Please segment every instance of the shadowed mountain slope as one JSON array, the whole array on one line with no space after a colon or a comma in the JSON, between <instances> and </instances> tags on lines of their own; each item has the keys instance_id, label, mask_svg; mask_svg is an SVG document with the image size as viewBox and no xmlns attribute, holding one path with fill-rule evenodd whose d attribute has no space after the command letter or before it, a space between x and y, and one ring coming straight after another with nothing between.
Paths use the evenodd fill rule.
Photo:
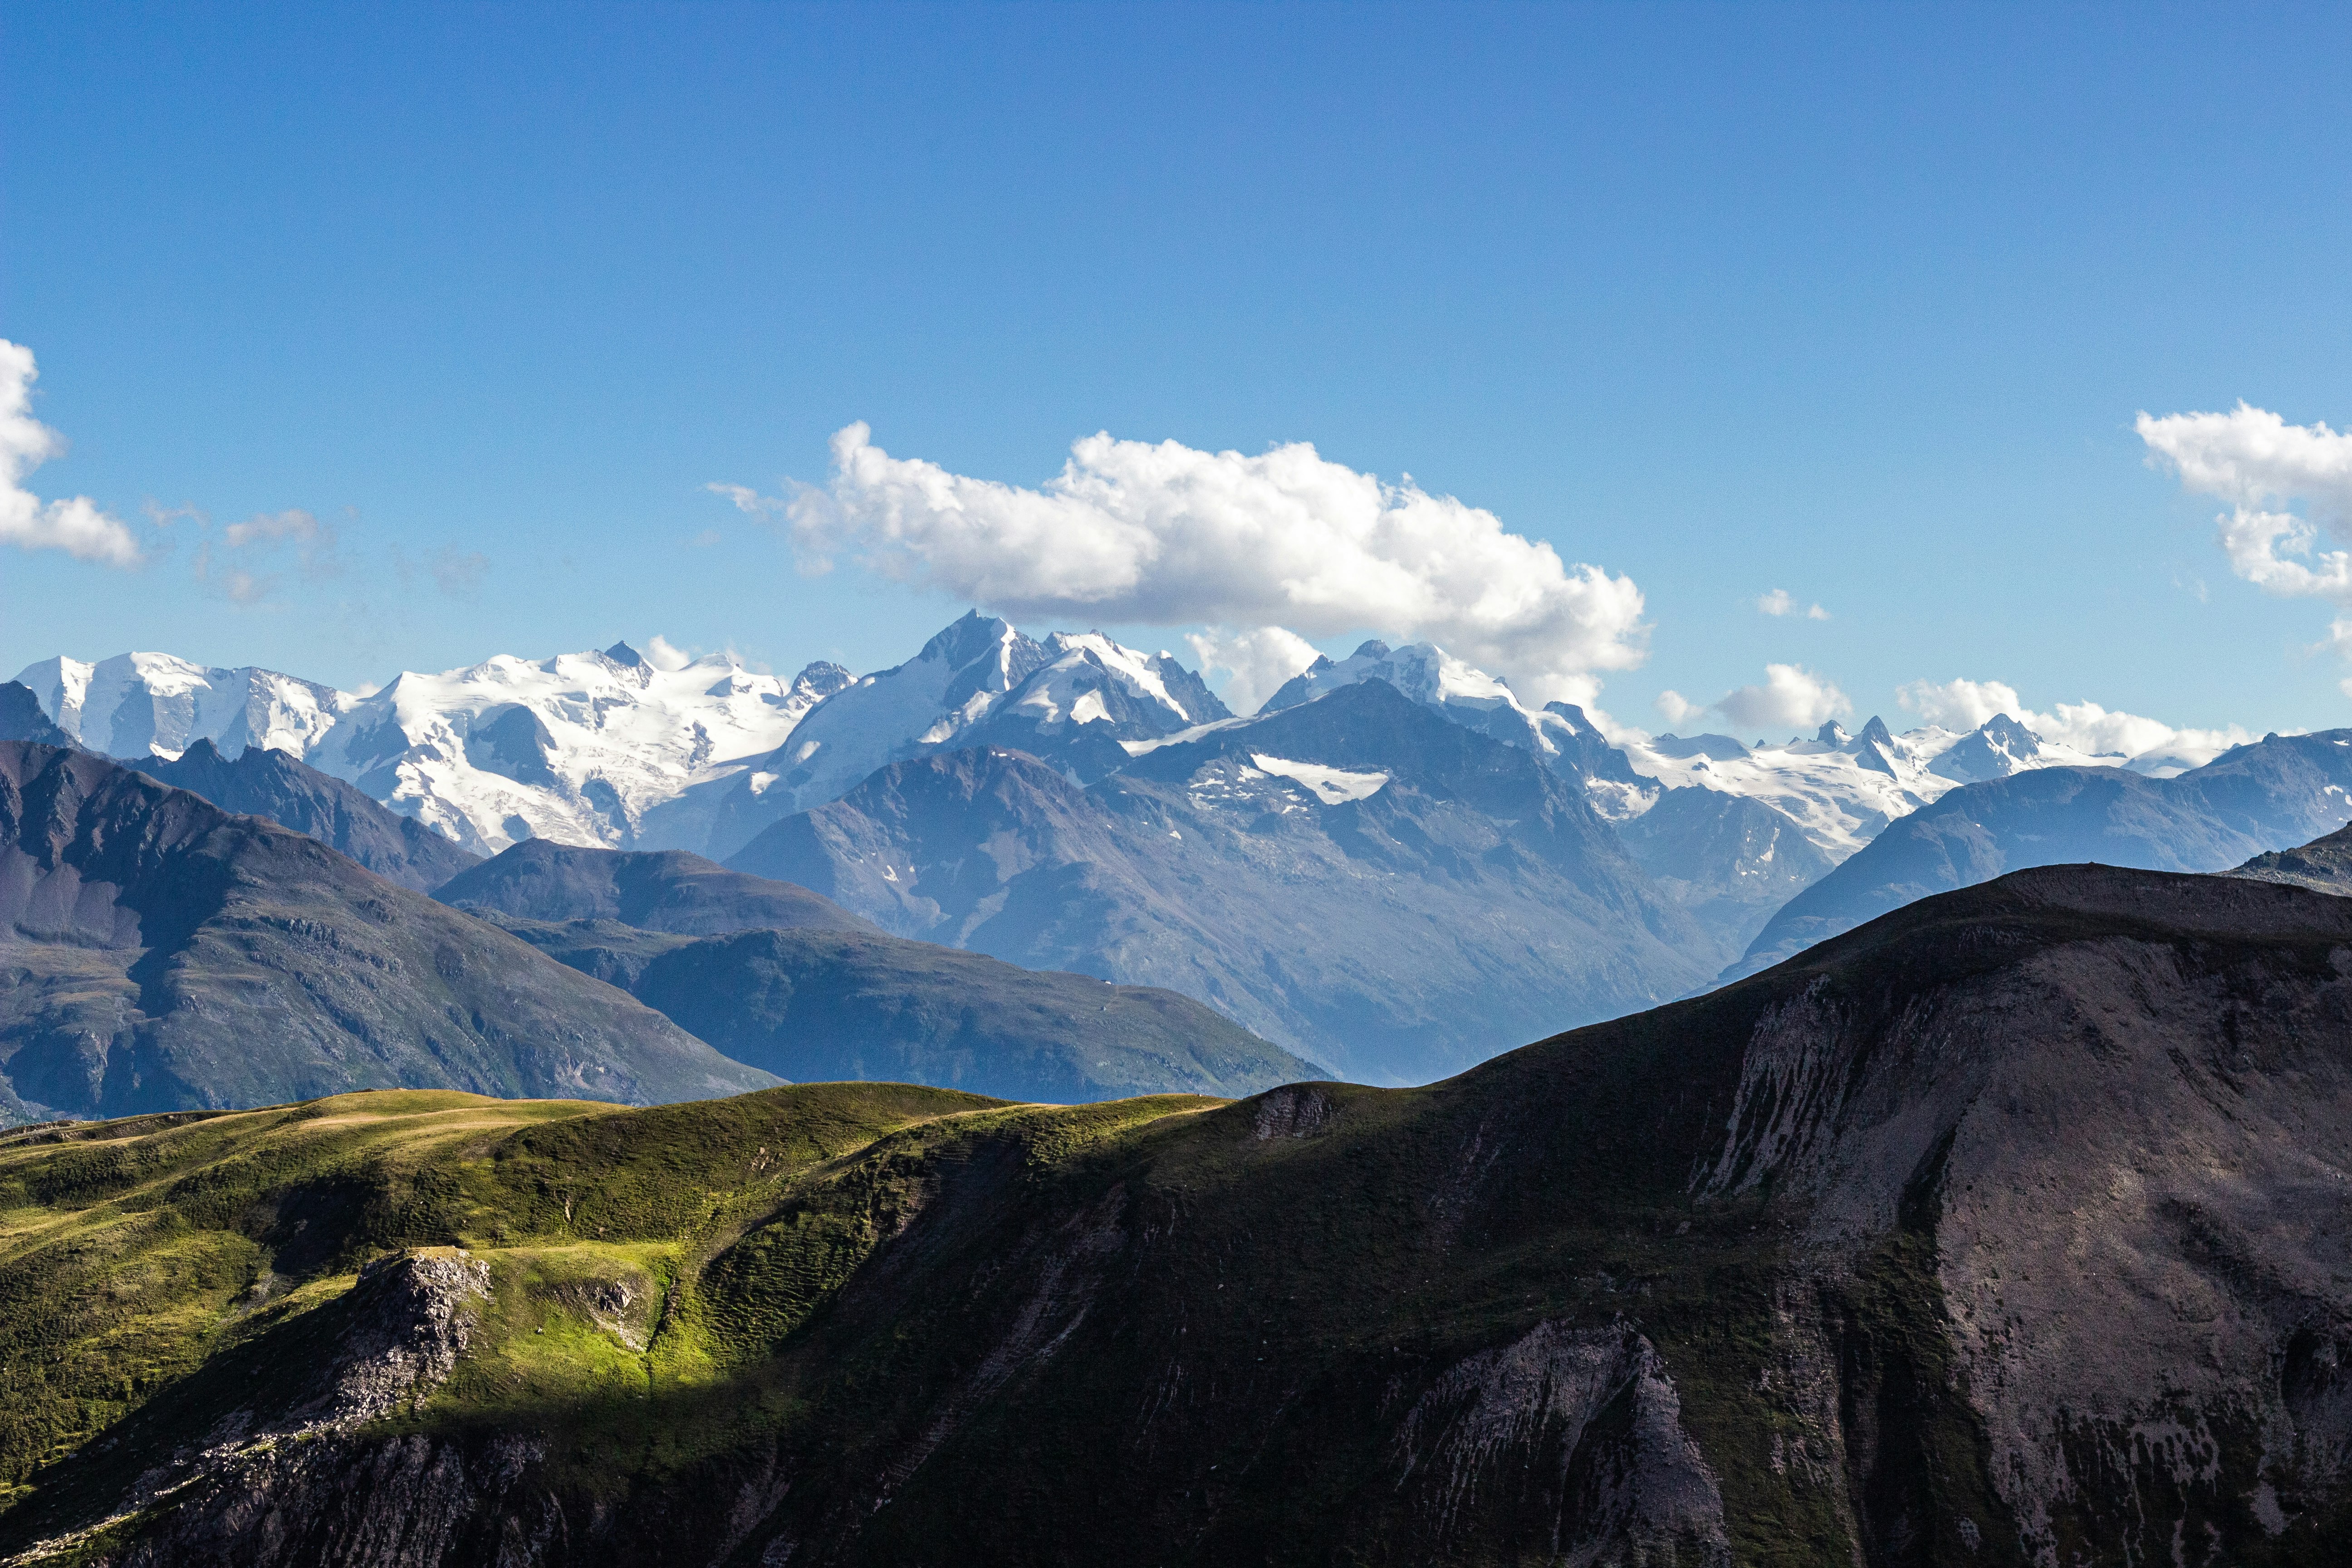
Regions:
<instances>
[{"instance_id":1,"label":"shadowed mountain slope","mask_svg":"<svg viewBox=\"0 0 2352 1568\"><path fill-rule=\"evenodd\" d=\"M1202 1005L1167 990L1108 984L1090 976L1025 970L982 955L861 930L754 930L698 938L638 930L607 920L551 924L493 915L508 930L561 962L625 990L730 1057L793 1081L877 1080L929 1084L1018 1100L1076 1102L1145 1093L1247 1094L1285 1083L1327 1076L1325 1069L1261 1040Z\"/></svg>"},{"instance_id":2,"label":"shadowed mountain slope","mask_svg":"<svg viewBox=\"0 0 2352 1568\"><path fill-rule=\"evenodd\" d=\"M1616 834L1586 803L1580 784L1521 751L1449 721L1376 679L1297 707L1146 751L1119 773L1082 788L1052 766L1017 752L978 748L891 764L837 801L777 823L728 864L811 888L898 935L948 943L1022 964L1167 988L1208 1003L1261 1036L1357 1076L1412 1082L1460 1068L1565 1021L1612 1016L1691 989L1717 950L1630 858Z\"/></svg>"},{"instance_id":3,"label":"shadowed mountain slope","mask_svg":"<svg viewBox=\"0 0 2352 1568\"><path fill-rule=\"evenodd\" d=\"M0 1244L10 1361L47 1370L0 1386L0 1551L112 1517L74 1547L87 1563L337 1563L387 1539L419 1563L1487 1564L2332 1564L2352 1523L2352 902L2256 881L2069 866L1927 900L1708 996L1543 1041L1426 1089L1294 1085L1233 1105L1171 1099L1045 1110L884 1086L819 1086L649 1111L379 1096L236 1117L76 1129L0 1142L0 1187L17 1225ZM173 1490L135 1513L142 1477L178 1451ZM173 1226L125 1223L161 1203Z\"/></svg>"},{"instance_id":4,"label":"shadowed mountain slope","mask_svg":"<svg viewBox=\"0 0 2352 1568\"><path fill-rule=\"evenodd\" d=\"M456 907L541 921L614 921L646 930L699 935L763 928L876 931L874 925L804 888L724 868L692 853L614 851L532 839L520 843L433 889L436 899Z\"/></svg>"},{"instance_id":5,"label":"shadowed mountain slope","mask_svg":"<svg viewBox=\"0 0 2352 1568\"><path fill-rule=\"evenodd\" d=\"M19 681L0 682L0 741L18 741L75 749L73 738L56 725L42 709L36 693Z\"/></svg>"},{"instance_id":6,"label":"shadowed mountain slope","mask_svg":"<svg viewBox=\"0 0 2352 1568\"><path fill-rule=\"evenodd\" d=\"M565 968L492 927L380 879L316 840L216 805L96 756L18 742L0 742L0 1069L7 1082L0 1110L13 1119L262 1104L352 1088L433 1085L506 1095L564 1094L638 1103L740 1091L770 1084L770 1076L730 1061L628 996Z\"/></svg>"},{"instance_id":7,"label":"shadowed mountain slope","mask_svg":"<svg viewBox=\"0 0 2352 1568\"><path fill-rule=\"evenodd\" d=\"M2279 850L2254 857L2229 874L2236 877L2291 884L2326 893L2352 896L2352 824L2296 848Z\"/></svg>"},{"instance_id":8,"label":"shadowed mountain slope","mask_svg":"<svg viewBox=\"0 0 2352 1568\"><path fill-rule=\"evenodd\" d=\"M249 745L234 762L225 757L209 739L198 739L174 761L153 757L131 759L128 764L166 784L195 793L226 811L260 816L325 843L376 874L412 890L428 892L481 859L422 823L385 808L351 784L327 775L281 752Z\"/></svg>"},{"instance_id":9,"label":"shadowed mountain slope","mask_svg":"<svg viewBox=\"0 0 2352 1568\"><path fill-rule=\"evenodd\" d=\"M2054 767L1963 786L1889 826L1862 849L1778 910L1725 978L1756 972L1802 948L1919 898L2032 866L2083 861L2165 870L2219 873L2259 852L2303 843L2352 817L2352 731L2289 737L2273 735L2173 778L2156 779L2112 768Z\"/></svg>"}]
</instances>

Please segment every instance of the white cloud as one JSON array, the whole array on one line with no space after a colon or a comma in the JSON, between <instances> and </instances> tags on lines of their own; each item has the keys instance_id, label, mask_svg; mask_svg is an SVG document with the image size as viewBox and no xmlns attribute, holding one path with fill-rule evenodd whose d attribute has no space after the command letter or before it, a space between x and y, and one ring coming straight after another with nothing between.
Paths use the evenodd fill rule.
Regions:
<instances>
[{"instance_id":1,"label":"white cloud","mask_svg":"<svg viewBox=\"0 0 2352 1568\"><path fill-rule=\"evenodd\" d=\"M1815 730L1827 719L1853 712L1852 704L1843 692L1829 680L1795 664L1768 663L1764 683L1736 688L1710 704L1696 704L1675 690L1663 691L1654 701L1670 722L1680 726L1714 712L1721 715L1739 735L1757 735L1785 729Z\"/></svg>"},{"instance_id":2,"label":"white cloud","mask_svg":"<svg viewBox=\"0 0 2352 1568\"><path fill-rule=\"evenodd\" d=\"M2021 718L2028 711L2015 689L2005 683L1957 679L1938 684L1918 679L1897 689L1897 700L1904 709L1919 716L1925 723L1957 731L1975 730L1997 714L2004 713Z\"/></svg>"},{"instance_id":3,"label":"white cloud","mask_svg":"<svg viewBox=\"0 0 2352 1568\"><path fill-rule=\"evenodd\" d=\"M1754 604L1759 612L1768 616L1781 617L1801 614L1804 618L1819 621L1830 619L1830 614L1818 602L1800 610L1796 600L1786 590L1776 588L1758 597Z\"/></svg>"},{"instance_id":4,"label":"white cloud","mask_svg":"<svg viewBox=\"0 0 2352 1568\"><path fill-rule=\"evenodd\" d=\"M1439 642L1457 656L1505 675L1534 700L1592 700L1602 671L1634 668L1646 655L1643 595L1631 578L1562 561L1550 545L1506 531L1495 514L1402 481L1394 486L1324 459L1304 442L1250 456L1091 436L1076 443L1062 473L1036 490L960 476L927 461L890 458L858 423L835 435L831 484L775 501L738 486L711 486L750 514L785 518L803 570L824 571L843 553L890 579L932 586L1009 615L1081 615L1110 622L1293 628L1318 637L1363 630Z\"/></svg>"},{"instance_id":5,"label":"white cloud","mask_svg":"<svg viewBox=\"0 0 2352 1568\"><path fill-rule=\"evenodd\" d=\"M2218 519L2220 540L2235 574L2275 595L2329 598L2352 605L2352 552L2316 549L2323 531L2341 538L2352 530L2352 434L2337 434L2323 423L2292 426L2279 415L2242 403L2230 413L2191 413L2156 417L2142 412L2135 424L2154 461L2175 471L2185 489L2227 501L2233 509ZM2299 501L2303 513L2286 510Z\"/></svg>"},{"instance_id":6,"label":"white cloud","mask_svg":"<svg viewBox=\"0 0 2352 1568\"><path fill-rule=\"evenodd\" d=\"M647 662L657 670L671 671L682 668L692 662L693 655L677 647L657 634L648 639L645 654Z\"/></svg>"},{"instance_id":7,"label":"white cloud","mask_svg":"<svg viewBox=\"0 0 2352 1568\"><path fill-rule=\"evenodd\" d=\"M1796 665L1774 663L1766 665L1767 679L1764 684L1738 687L1713 705L1742 732L1776 731L1785 729L1813 730L1829 719L1852 712L1852 704L1843 692L1828 680Z\"/></svg>"},{"instance_id":8,"label":"white cloud","mask_svg":"<svg viewBox=\"0 0 2352 1568\"><path fill-rule=\"evenodd\" d=\"M2150 759L2170 765L2197 766L2233 746L2250 743L2257 737L2239 725L2218 729L2178 728L2154 719L2105 708L2096 702L2060 703L2050 713L2031 710L2008 683L1958 679L1938 684L1917 679L1897 689L1898 702L1926 722L1952 730L1973 730L1998 713L2016 718L2043 741L2097 756ZM2352 639L2352 624L2338 621L2347 639Z\"/></svg>"},{"instance_id":9,"label":"white cloud","mask_svg":"<svg viewBox=\"0 0 2352 1568\"><path fill-rule=\"evenodd\" d=\"M1318 651L1304 638L1278 626L1237 632L1217 626L1203 634L1188 634L1184 638L1204 675L1221 668L1231 675L1219 695L1236 713L1253 713L1286 681L1313 664Z\"/></svg>"},{"instance_id":10,"label":"white cloud","mask_svg":"<svg viewBox=\"0 0 2352 1568\"><path fill-rule=\"evenodd\" d=\"M1656 705L1671 724L1680 725L1708 711L1704 705L1693 703L1674 689L1667 689L1661 692L1655 700Z\"/></svg>"},{"instance_id":11,"label":"white cloud","mask_svg":"<svg viewBox=\"0 0 2352 1568\"><path fill-rule=\"evenodd\" d=\"M143 557L128 527L85 497L44 502L24 487L23 479L40 465L64 449L63 437L31 416L31 387L38 374L33 353L21 345L0 339L0 542L28 549L58 549L81 559L126 567L138 564Z\"/></svg>"}]
</instances>

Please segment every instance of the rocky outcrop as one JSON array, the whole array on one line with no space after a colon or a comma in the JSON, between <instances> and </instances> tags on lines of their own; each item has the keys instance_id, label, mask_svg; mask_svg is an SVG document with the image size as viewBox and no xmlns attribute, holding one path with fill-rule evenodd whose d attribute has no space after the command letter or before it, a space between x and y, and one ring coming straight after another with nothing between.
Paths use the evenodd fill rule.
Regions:
<instances>
[{"instance_id":1,"label":"rocky outcrop","mask_svg":"<svg viewBox=\"0 0 2352 1568\"><path fill-rule=\"evenodd\" d=\"M1681 1421L1679 1397L1654 1344L1625 1324L1580 1331L1546 1321L1507 1346L1469 1357L1439 1377L1412 1407L1395 1438L1399 1486L1434 1523L1433 1537L1441 1550L1490 1531L1498 1514L1515 1516L1522 1538L1555 1561L1593 1563L1624 1556L1659 1564L1727 1564L1731 1561L1717 1478Z\"/></svg>"},{"instance_id":2,"label":"rocky outcrop","mask_svg":"<svg viewBox=\"0 0 2352 1568\"><path fill-rule=\"evenodd\" d=\"M419 1437L370 1443L354 1436L365 1426L414 1403L445 1383L467 1347L474 1320L491 1286L488 1265L457 1250L391 1255L367 1265L338 1309L341 1330L306 1386L276 1409L236 1408L220 1418L204 1438L142 1472L127 1494L125 1510L85 1529L41 1542L9 1561L11 1567L66 1558L123 1568L205 1563L268 1565L328 1562L396 1567L448 1561L467 1528L503 1497L537 1451L530 1441L510 1439L491 1444L487 1469L447 1443Z\"/></svg>"},{"instance_id":3,"label":"rocky outcrop","mask_svg":"<svg viewBox=\"0 0 2352 1568\"><path fill-rule=\"evenodd\" d=\"M2270 852L2252 858L2229 874L2235 877L2284 883L2331 894L2352 895L2352 824L2298 847Z\"/></svg>"}]
</instances>

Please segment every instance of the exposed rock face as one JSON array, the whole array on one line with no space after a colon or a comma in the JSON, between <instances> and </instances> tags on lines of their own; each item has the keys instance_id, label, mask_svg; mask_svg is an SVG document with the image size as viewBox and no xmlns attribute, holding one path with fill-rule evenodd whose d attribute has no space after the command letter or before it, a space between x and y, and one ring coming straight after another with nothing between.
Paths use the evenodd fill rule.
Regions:
<instances>
[{"instance_id":1,"label":"exposed rock face","mask_svg":"<svg viewBox=\"0 0 2352 1568\"><path fill-rule=\"evenodd\" d=\"M1498 1514L1511 1516L1516 1533L1557 1561L1593 1562L1629 1552L1641 1561L1727 1565L1731 1560L1717 1479L1680 1419L1680 1401L1654 1346L1629 1327L1573 1331L1545 1321L1508 1346L1470 1356L1440 1377L1415 1403L1398 1434L1399 1485L1436 1524L1433 1535L1444 1547L1492 1532Z\"/></svg>"},{"instance_id":2,"label":"exposed rock face","mask_svg":"<svg viewBox=\"0 0 2352 1568\"><path fill-rule=\"evenodd\" d=\"M236 1408L220 1420L201 1445L183 1448L140 1476L128 1495L125 1513L73 1534L37 1544L11 1563L30 1563L79 1549L85 1563L156 1567L184 1563L412 1564L446 1562L459 1539L449 1529L502 1493L495 1475L474 1478L454 1447L420 1438L377 1446L352 1440L357 1429L425 1396L446 1381L467 1346L474 1317L491 1289L488 1266L460 1251L388 1256L368 1266L340 1307L341 1332L291 1399L274 1409ZM106 1550L105 1535L142 1512L165 1521L124 1550ZM535 1446L501 1442L493 1471L519 1469Z\"/></svg>"},{"instance_id":3,"label":"exposed rock face","mask_svg":"<svg viewBox=\"0 0 2352 1568\"><path fill-rule=\"evenodd\" d=\"M2352 895L2352 824L2296 848L2284 849L2254 857L2229 874L2236 877L2290 884L2332 894Z\"/></svg>"},{"instance_id":4,"label":"exposed rock face","mask_svg":"<svg viewBox=\"0 0 2352 1568\"><path fill-rule=\"evenodd\" d=\"M2076 940L1997 952L2001 932L1947 927L1975 973L1922 990L1822 973L1758 1016L1721 1147L1696 1179L1703 1195L1774 1191L1818 1267L1905 1281L1914 1310L1948 1337L1944 1373L1982 1426L1984 1510L1935 1520L1880 1518L1878 1533L2013 1534L2030 1562L2059 1565L2087 1540L2151 1561L2208 1533L2259 1542L2341 1490L2352 1409L2335 1368L2352 1349L2352 909L2259 884L2077 869L2010 879L2030 910L2087 927ZM2186 1562L2232 1561L2200 1544Z\"/></svg>"}]
</instances>

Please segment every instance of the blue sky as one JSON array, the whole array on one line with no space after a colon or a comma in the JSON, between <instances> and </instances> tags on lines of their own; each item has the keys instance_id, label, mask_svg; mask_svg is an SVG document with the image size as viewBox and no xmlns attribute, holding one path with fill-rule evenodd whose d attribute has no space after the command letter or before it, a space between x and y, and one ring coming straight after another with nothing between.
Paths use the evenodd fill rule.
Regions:
<instances>
[{"instance_id":1,"label":"blue sky","mask_svg":"<svg viewBox=\"0 0 2352 1568\"><path fill-rule=\"evenodd\" d=\"M1658 729L1663 690L1703 701L1792 662L1899 722L1895 689L1916 679L2006 681L2036 708L2086 700L2189 726L2328 727L2352 720L2323 599L2272 597L2235 575L2214 538L2218 501L2149 467L2134 416L2255 405L2296 424L2352 422L2352 216L2342 158L2352 47L2341 13L2285 7L859 6L68 7L0 6L0 334L39 356L37 416L72 444L25 482L44 499L87 494L151 542L140 569L0 549L0 667L142 647L355 685L395 672L662 636L772 663L892 664L963 605L849 566L808 577L782 533L705 487L826 480L828 437L862 419L881 448L963 475L1034 487L1090 434L1251 454L1307 441L1331 462L1452 496L1641 589L1647 661L1599 676L1612 713ZM306 576L290 545L239 556L268 594L241 605L225 593L227 526L296 508L336 531ZM1754 599L1778 587L1830 618L1759 615ZM1179 647L1182 628L1114 624L1129 640ZM155 530L146 506L201 511Z\"/></svg>"}]
</instances>

